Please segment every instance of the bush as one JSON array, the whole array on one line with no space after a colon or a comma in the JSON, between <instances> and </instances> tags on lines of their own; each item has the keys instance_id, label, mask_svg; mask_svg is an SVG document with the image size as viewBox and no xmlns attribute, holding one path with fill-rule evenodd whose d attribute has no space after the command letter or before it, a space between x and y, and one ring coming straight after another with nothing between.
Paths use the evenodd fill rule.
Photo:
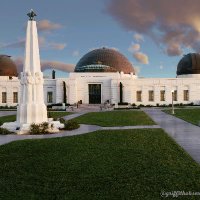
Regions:
<instances>
[{"instance_id":1,"label":"bush","mask_svg":"<svg viewBox=\"0 0 200 200\"><path fill-rule=\"evenodd\" d=\"M30 129L29 133L32 135L44 134L48 134L49 133L48 128L48 122L44 122L40 124L37 124L33 123L30 125Z\"/></svg>"},{"instance_id":2,"label":"bush","mask_svg":"<svg viewBox=\"0 0 200 200\"><path fill-rule=\"evenodd\" d=\"M0 135L5 135L12 134L14 133L4 128L0 127Z\"/></svg>"},{"instance_id":3,"label":"bush","mask_svg":"<svg viewBox=\"0 0 200 200\"><path fill-rule=\"evenodd\" d=\"M49 133L48 130L48 122L44 122L40 124L40 130L41 134L48 134Z\"/></svg>"},{"instance_id":4,"label":"bush","mask_svg":"<svg viewBox=\"0 0 200 200\"><path fill-rule=\"evenodd\" d=\"M78 121L71 120L67 120L69 121L65 121L64 125L64 129L67 130L72 130L77 129L81 126L76 122Z\"/></svg>"},{"instance_id":5,"label":"bush","mask_svg":"<svg viewBox=\"0 0 200 200\"><path fill-rule=\"evenodd\" d=\"M12 109L10 110L15 109L17 109L17 106L9 106L9 108L6 104L6 106L0 106L0 109L4 110L4 109L8 110L6 109Z\"/></svg>"},{"instance_id":6,"label":"bush","mask_svg":"<svg viewBox=\"0 0 200 200\"><path fill-rule=\"evenodd\" d=\"M33 123L30 125L30 129L29 133L32 135L40 134L40 125L38 124Z\"/></svg>"},{"instance_id":7,"label":"bush","mask_svg":"<svg viewBox=\"0 0 200 200\"><path fill-rule=\"evenodd\" d=\"M61 118L59 119L60 123L65 124L66 120L63 118Z\"/></svg>"},{"instance_id":8,"label":"bush","mask_svg":"<svg viewBox=\"0 0 200 200\"><path fill-rule=\"evenodd\" d=\"M141 104L137 107L145 107L143 106L145 105Z\"/></svg>"}]
</instances>

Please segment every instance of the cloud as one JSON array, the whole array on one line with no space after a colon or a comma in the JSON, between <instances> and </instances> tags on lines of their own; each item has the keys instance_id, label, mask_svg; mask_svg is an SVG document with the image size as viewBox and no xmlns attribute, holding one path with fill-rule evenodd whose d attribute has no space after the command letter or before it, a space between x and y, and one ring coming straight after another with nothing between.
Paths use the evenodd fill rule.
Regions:
<instances>
[{"instance_id":1,"label":"cloud","mask_svg":"<svg viewBox=\"0 0 200 200\"><path fill-rule=\"evenodd\" d=\"M65 43L59 43L47 41L45 37L42 36L38 38L40 48L42 48L46 50L51 50L49 49L58 50L62 50L68 45Z\"/></svg>"},{"instance_id":2,"label":"cloud","mask_svg":"<svg viewBox=\"0 0 200 200\"><path fill-rule=\"evenodd\" d=\"M73 72L75 67L75 65L73 64L64 63L59 61L52 61L42 60L41 63L41 68L42 70L49 69L57 69L63 71L69 72ZM22 57L18 57L13 59L17 66L18 72L21 72L23 69L23 63L24 61Z\"/></svg>"},{"instance_id":3,"label":"cloud","mask_svg":"<svg viewBox=\"0 0 200 200\"><path fill-rule=\"evenodd\" d=\"M163 65L160 65L160 66L161 71L164 67Z\"/></svg>"},{"instance_id":4,"label":"cloud","mask_svg":"<svg viewBox=\"0 0 200 200\"><path fill-rule=\"evenodd\" d=\"M47 46L47 48L58 50L62 50L68 45L65 43L49 43Z\"/></svg>"},{"instance_id":5,"label":"cloud","mask_svg":"<svg viewBox=\"0 0 200 200\"><path fill-rule=\"evenodd\" d=\"M177 56L182 54L183 52L179 44L174 43L169 45L168 46L166 52L169 56Z\"/></svg>"},{"instance_id":6,"label":"cloud","mask_svg":"<svg viewBox=\"0 0 200 200\"><path fill-rule=\"evenodd\" d=\"M149 59L147 55L144 53L140 52L140 48L141 48L140 44L132 44L128 49L128 51L132 53L134 58L139 62L143 64L147 64L149 63Z\"/></svg>"},{"instance_id":7,"label":"cloud","mask_svg":"<svg viewBox=\"0 0 200 200\"><path fill-rule=\"evenodd\" d=\"M0 49L15 48L13 49L20 48L24 48L25 44L25 39L21 39L16 42L4 44L0 46Z\"/></svg>"},{"instance_id":8,"label":"cloud","mask_svg":"<svg viewBox=\"0 0 200 200\"><path fill-rule=\"evenodd\" d=\"M147 55L141 52L135 52L133 55L135 59L139 62L143 64L148 64L149 63L149 59Z\"/></svg>"},{"instance_id":9,"label":"cloud","mask_svg":"<svg viewBox=\"0 0 200 200\"><path fill-rule=\"evenodd\" d=\"M134 53L135 51L139 51L140 49L140 44L132 44L128 49L129 52Z\"/></svg>"},{"instance_id":10,"label":"cloud","mask_svg":"<svg viewBox=\"0 0 200 200\"><path fill-rule=\"evenodd\" d=\"M80 53L78 50L76 50L72 52L72 56L77 57L81 54Z\"/></svg>"},{"instance_id":11,"label":"cloud","mask_svg":"<svg viewBox=\"0 0 200 200\"><path fill-rule=\"evenodd\" d=\"M45 20L38 21L37 24L38 31L42 31L46 32L44 31L48 32L54 30L59 29L63 27L61 24L55 23L45 19Z\"/></svg>"},{"instance_id":12,"label":"cloud","mask_svg":"<svg viewBox=\"0 0 200 200\"><path fill-rule=\"evenodd\" d=\"M126 29L149 37L170 56L175 56L181 54L184 48L191 48L195 51L200 52L200 7L199 0L192 0L188 1L178 0L170 0L166 1L150 0L147 1L143 0L128 0L124 1L120 0L110 0L107 8L107 12L122 25ZM175 43L177 45L172 45Z\"/></svg>"},{"instance_id":13,"label":"cloud","mask_svg":"<svg viewBox=\"0 0 200 200\"><path fill-rule=\"evenodd\" d=\"M53 69L51 68L60 70L62 71L71 72L75 71L74 70L75 66L74 64L69 64L57 61L42 61L41 63L41 67L43 70L48 69Z\"/></svg>"},{"instance_id":14,"label":"cloud","mask_svg":"<svg viewBox=\"0 0 200 200\"><path fill-rule=\"evenodd\" d=\"M140 42L145 40L144 39L142 35L137 33L135 34L134 34L133 38L134 38L136 42Z\"/></svg>"},{"instance_id":15,"label":"cloud","mask_svg":"<svg viewBox=\"0 0 200 200\"><path fill-rule=\"evenodd\" d=\"M106 48L111 49L117 51L119 51L119 48L115 47L111 47L104 45L105 46L98 47L94 47L89 49L89 51L95 50L101 48Z\"/></svg>"},{"instance_id":16,"label":"cloud","mask_svg":"<svg viewBox=\"0 0 200 200\"><path fill-rule=\"evenodd\" d=\"M61 43L51 42L47 41L45 37L40 37L38 38L39 46L40 48L48 50L50 49L57 50L62 50L68 45L65 43ZM21 39L16 42L5 44L0 46L0 49L8 49L12 48L10 49L20 48L24 49L25 47L25 38L23 39Z\"/></svg>"}]
</instances>

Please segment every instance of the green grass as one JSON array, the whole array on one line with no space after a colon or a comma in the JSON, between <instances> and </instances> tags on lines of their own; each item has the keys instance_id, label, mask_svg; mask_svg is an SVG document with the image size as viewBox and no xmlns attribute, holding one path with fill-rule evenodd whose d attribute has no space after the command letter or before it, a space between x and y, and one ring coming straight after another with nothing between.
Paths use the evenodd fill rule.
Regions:
<instances>
[{"instance_id":1,"label":"green grass","mask_svg":"<svg viewBox=\"0 0 200 200\"><path fill-rule=\"evenodd\" d=\"M16 121L16 115L10 115L6 116L0 117L0 123L2 124L6 122L11 122Z\"/></svg>"},{"instance_id":2,"label":"green grass","mask_svg":"<svg viewBox=\"0 0 200 200\"><path fill-rule=\"evenodd\" d=\"M0 121L2 124L6 122L11 122L16 121L16 115L10 115L6 116L0 117ZM58 118L71 114L70 112L61 112L55 111L57 112L49 112L51 113L51 117L54 118Z\"/></svg>"},{"instance_id":3,"label":"green grass","mask_svg":"<svg viewBox=\"0 0 200 200\"><path fill-rule=\"evenodd\" d=\"M56 112L50 112L51 117L54 118L59 118L72 114L71 112L66 112L60 111L62 112L58 111L54 111ZM49 111L48 110L48 112L49 112Z\"/></svg>"},{"instance_id":4,"label":"green grass","mask_svg":"<svg viewBox=\"0 0 200 200\"><path fill-rule=\"evenodd\" d=\"M131 126L138 125L151 125L156 124L142 111L109 111L107 112L96 112L88 113L79 117L75 118L75 119L78 123L85 124L90 124L102 126L106 127L107 126L126 126L133 125Z\"/></svg>"},{"instance_id":5,"label":"green grass","mask_svg":"<svg viewBox=\"0 0 200 200\"><path fill-rule=\"evenodd\" d=\"M194 108L190 109L175 109L175 115L173 115L184 120L193 124L198 125L200 121L200 109L198 108ZM171 110L165 110L163 111L169 114L171 114Z\"/></svg>"},{"instance_id":6,"label":"green grass","mask_svg":"<svg viewBox=\"0 0 200 200\"><path fill-rule=\"evenodd\" d=\"M130 199L153 200L162 199L160 195L161 191L199 191L200 185L200 166L168 136L160 129L100 131L83 135L70 137L39 140L16 141L6 145L0 146L0 199L7 200L18 199L22 200L33 199L60 199L103 200ZM191 196L187 199L196 199Z\"/></svg>"}]
</instances>

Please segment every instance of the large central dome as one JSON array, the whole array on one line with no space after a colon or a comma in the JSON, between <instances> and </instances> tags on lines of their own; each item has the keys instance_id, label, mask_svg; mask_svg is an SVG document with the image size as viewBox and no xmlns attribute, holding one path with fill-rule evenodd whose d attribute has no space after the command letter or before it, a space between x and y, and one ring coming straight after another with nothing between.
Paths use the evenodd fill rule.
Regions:
<instances>
[{"instance_id":1,"label":"large central dome","mask_svg":"<svg viewBox=\"0 0 200 200\"><path fill-rule=\"evenodd\" d=\"M113 49L105 48L99 48L101 49L97 49L93 50L86 54L80 59L75 68L75 72L119 72L123 71L126 74L133 72L134 75L134 69L132 65L124 55L123 55L119 52Z\"/></svg>"}]
</instances>

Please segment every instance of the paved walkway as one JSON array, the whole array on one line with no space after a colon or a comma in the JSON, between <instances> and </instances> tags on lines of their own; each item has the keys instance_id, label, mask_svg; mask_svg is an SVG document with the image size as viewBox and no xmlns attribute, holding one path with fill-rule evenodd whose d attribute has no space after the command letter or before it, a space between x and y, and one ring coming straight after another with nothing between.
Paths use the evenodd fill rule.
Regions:
<instances>
[{"instance_id":1,"label":"paved walkway","mask_svg":"<svg viewBox=\"0 0 200 200\"><path fill-rule=\"evenodd\" d=\"M163 129L181 146L190 154L193 159L200 163L200 127L191 124L185 121L163 112L159 109L145 109L144 107L143 111L147 114Z\"/></svg>"},{"instance_id":2,"label":"paved walkway","mask_svg":"<svg viewBox=\"0 0 200 200\"><path fill-rule=\"evenodd\" d=\"M79 129L74 130L70 131L63 131L59 133L44 135L0 135L0 145L2 145L13 141L29 139L36 139L53 138L62 137L78 135L84 134L99 130L120 130L133 129L137 129L156 128L161 128L157 125L143 126L131 126L113 127L102 127L94 125L91 125L81 124Z\"/></svg>"},{"instance_id":3,"label":"paved walkway","mask_svg":"<svg viewBox=\"0 0 200 200\"><path fill-rule=\"evenodd\" d=\"M14 115L18 112L16 111L0 111L0 117L10 115Z\"/></svg>"},{"instance_id":4,"label":"paved walkway","mask_svg":"<svg viewBox=\"0 0 200 200\"><path fill-rule=\"evenodd\" d=\"M78 117L85 114L89 112L90 111L83 111L81 112L72 114L62 117L66 120L70 120L74 118Z\"/></svg>"}]
</instances>

